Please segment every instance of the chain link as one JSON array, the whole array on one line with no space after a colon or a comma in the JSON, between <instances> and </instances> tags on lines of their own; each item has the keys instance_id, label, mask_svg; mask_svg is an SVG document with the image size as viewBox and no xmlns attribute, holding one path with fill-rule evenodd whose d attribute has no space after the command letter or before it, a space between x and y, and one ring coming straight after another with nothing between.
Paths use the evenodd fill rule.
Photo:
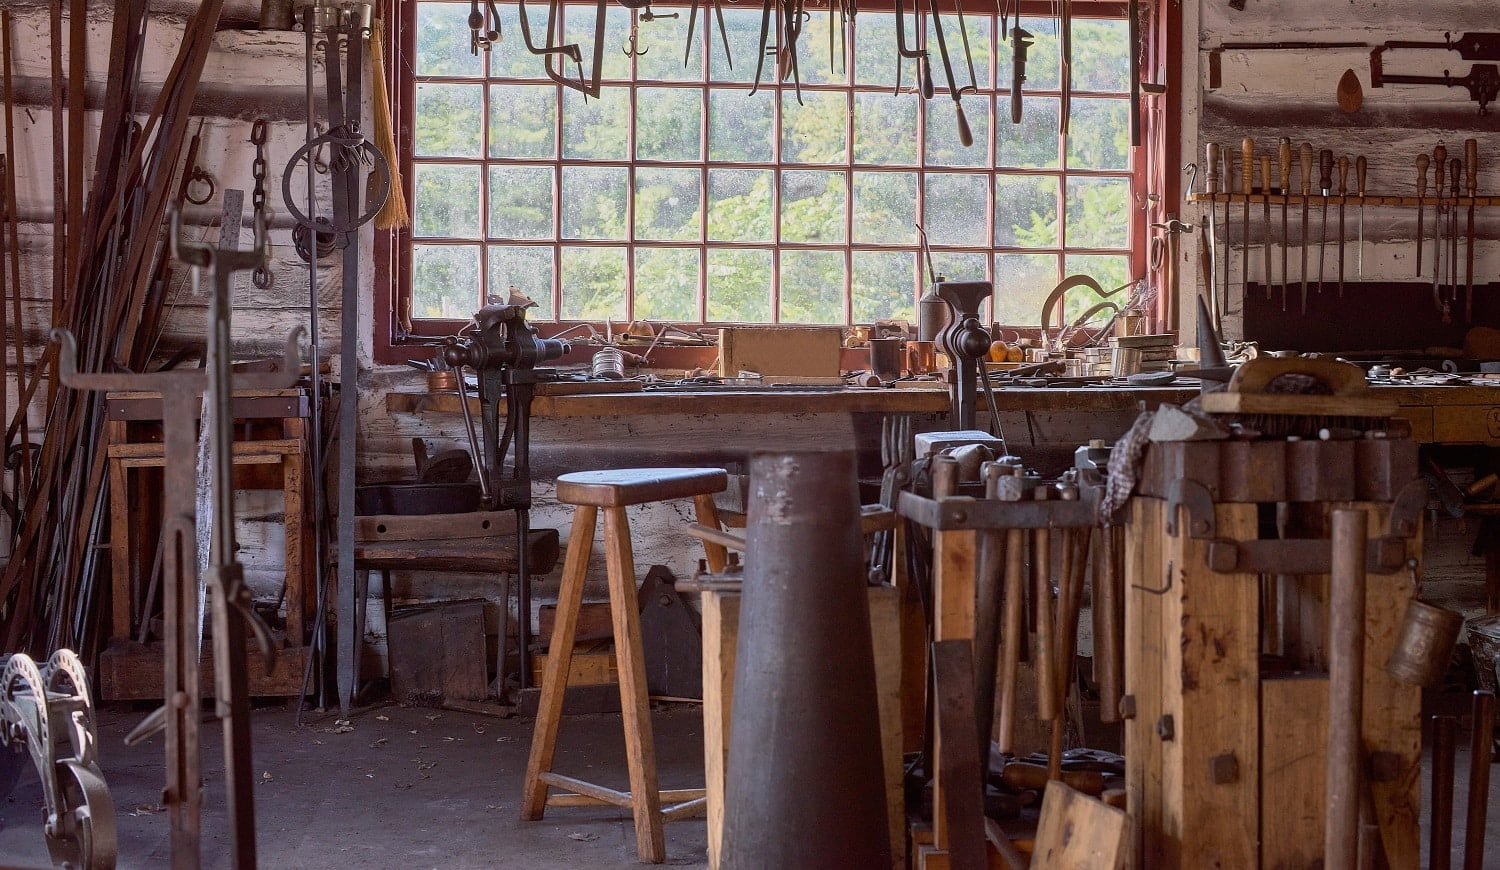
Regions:
<instances>
[{"instance_id":1,"label":"chain link","mask_svg":"<svg viewBox=\"0 0 1500 870\"><path fill-rule=\"evenodd\" d=\"M252 196L252 205L254 216L268 226L269 216L266 204L265 184L268 172L268 166L265 156L265 147L267 140L267 120L258 118L253 124L250 141L256 147L256 154L252 164L252 173L254 181ZM257 288L266 289L271 285L271 273L263 263L255 269L252 275L252 282Z\"/></svg>"}]
</instances>

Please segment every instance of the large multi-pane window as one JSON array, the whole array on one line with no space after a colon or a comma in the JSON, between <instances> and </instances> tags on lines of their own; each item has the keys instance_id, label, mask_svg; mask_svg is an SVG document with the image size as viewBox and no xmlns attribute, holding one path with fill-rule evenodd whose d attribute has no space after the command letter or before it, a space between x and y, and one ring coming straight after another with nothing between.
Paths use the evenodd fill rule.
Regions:
<instances>
[{"instance_id":1,"label":"large multi-pane window","mask_svg":"<svg viewBox=\"0 0 1500 870\"><path fill-rule=\"evenodd\" d=\"M686 9L657 5L654 18L611 3L606 16L601 95L592 99L546 79L541 59L524 48L514 4L501 5L501 41L475 57L469 45L469 2L416 3L412 148L413 226L409 293L412 319L464 319L487 297L514 287L540 303L534 319L865 324L880 318L910 318L928 275L915 225L924 225L935 271L952 279L995 281L994 318L1005 323L1036 324L1044 297L1064 274L1087 273L1109 290L1133 278L1130 252L1140 230L1127 122L1128 60L1126 21L1106 18L1075 20L1070 135L1059 137L1060 87L1056 26L1050 18L1022 19L1032 36L1021 124L1010 122L1010 48L994 15L966 16L977 91L961 94L975 144L963 147L928 19L920 19L933 53L937 94L925 102L916 90L917 65L905 60L898 76L895 16L889 11L860 11L851 38L831 45L829 12L811 9L800 46L800 98L790 79L776 85L774 56L754 88L761 11L758 6L724 7L729 49L701 14L689 45ZM563 5L563 33L591 53L595 6ZM956 19L942 19L961 86L969 84ZM546 4L526 7L539 42L545 32ZM908 14L909 41L918 26Z\"/></svg>"}]
</instances>

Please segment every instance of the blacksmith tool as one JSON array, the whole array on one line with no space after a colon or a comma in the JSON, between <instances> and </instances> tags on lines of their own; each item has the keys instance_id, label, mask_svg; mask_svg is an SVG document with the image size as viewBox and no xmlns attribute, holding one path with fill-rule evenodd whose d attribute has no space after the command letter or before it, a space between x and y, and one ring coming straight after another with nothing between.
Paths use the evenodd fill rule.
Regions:
<instances>
[{"instance_id":1,"label":"blacksmith tool","mask_svg":"<svg viewBox=\"0 0 1500 870\"><path fill-rule=\"evenodd\" d=\"M1446 204L1444 184L1447 161L1446 147L1440 143L1434 149L1432 156L1433 184L1435 200L1435 225L1433 259L1433 273L1432 293L1435 306L1441 314L1443 323L1451 322L1451 312L1447 301L1442 292L1444 269L1443 259L1446 252L1444 240Z\"/></svg>"},{"instance_id":2,"label":"blacksmith tool","mask_svg":"<svg viewBox=\"0 0 1500 870\"><path fill-rule=\"evenodd\" d=\"M1468 787L1465 839L1464 870L1481 870L1485 865L1485 846L1490 774L1493 750L1495 715L1495 694L1488 690L1478 690L1473 693L1470 763L1470 777Z\"/></svg>"},{"instance_id":3,"label":"blacksmith tool","mask_svg":"<svg viewBox=\"0 0 1500 870\"><path fill-rule=\"evenodd\" d=\"M1218 283L1218 244L1219 236L1216 216L1217 206L1216 201L1220 186L1219 181L1220 148L1217 143L1210 142L1206 146L1206 156L1205 193L1209 196L1208 211L1208 236L1209 266L1208 299L1215 320L1217 320L1219 308Z\"/></svg>"},{"instance_id":4,"label":"blacksmith tool","mask_svg":"<svg viewBox=\"0 0 1500 870\"><path fill-rule=\"evenodd\" d=\"M1430 801L1431 809L1429 835L1429 870L1450 870L1455 770L1456 729L1457 717L1450 715L1436 715L1431 718L1432 727L1431 796Z\"/></svg>"},{"instance_id":5,"label":"blacksmith tool","mask_svg":"<svg viewBox=\"0 0 1500 870\"><path fill-rule=\"evenodd\" d=\"M1427 175L1430 159L1424 152L1418 155L1415 162L1417 173L1417 228L1416 275L1420 278L1422 271L1422 255L1424 238L1423 225L1424 207L1427 184Z\"/></svg>"},{"instance_id":6,"label":"blacksmith tool","mask_svg":"<svg viewBox=\"0 0 1500 870\"><path fill-rule=\"evenodd\" d=\"M1018 22L1010 31L1010 37L1012 53L1012 77L1010 95L1010 111L1012 124L1020 124L1022 119L1022 87L1026 79L1027 50L1033 43L1032 34L1020 27Z\"/></svg>"},{"instance_id":7,"label":"blacksmith tool","mask_svg":"<svg viewBox=\"0 0 1500 870\"><path fill-rule=\"evenodd\" d=\"M727 66L732 70L732 57L727 39L727 32L724 22L722 7L722 0L705 0L704 16L706 29L709 25L709 14L710 8L716 16L723 43ZM684 55L684 68L688 65L692 47L699 0L692 0L688 9L687 34ZM712 41L710 36L708 40L710 46Z\"/></svg>"},{"instance_id":8,"label":"blacksmith tool","mask_svg":"<svg viewBox=\"0 0 1500 870\"><path fill-rule=\"evenodd\" d=\"M918 63L919 86L923 99L931 99L934 91L931 69L930 56L928 50L920 45L921 22L916 13L915 0L913 0L913 13L916 20L912 42L909 46L906 39L905 21L902 0L897 0L895 7L896 31L898 52L895 94L900 92L901 59L915 59Z\"/></svg>"},{"instance_id":9,"label":"blacksmith tool","mask_svg":"<svg viewBox=\"0 0 1500 870\"><path fill-rule=\"evenodd\" d=\"M939 9L938 0L930 0L929 5L931 20L939 51L950 96L955 105L957 130L960 143L965 147L973 146L973 136L961 103L962 90L957 86L951 58L947 46ZM963 33L964 22L959 12L958 24L961 33ZM963 41L967 51L967 37L965 32ZM972 72L972 60L970 66Z\"/></svg>"},{"instance_id":10,"label":"blacksmith tool","mask_svg":"<svg viewBox=\"0 0 1500 870\"><path fill-rule=\"evenodd\" d=\"M1362 281L1363 275L1363 221L1366 192L1366 186L1368 162L1365 156L1358 155L1355 162L1357 190L1360 201L1358 225L1357 275Z\"/></svg>"},{"instance_id":11,"label":"blacksmith tool","mask_svg":"<svg viewBox=\"0 0 1500 870\"><path fill-rule=\"evenodd\" d=\"M1319 154L1319 185L1322 197L1322 224L1319 250L1320 254L1318 273L1318 292L1322 294L1326 270L1326 253L1328 202L1332 191L1332 172L1334 163L1332 151L1328 149L1322 149Z\"/></svg>"},{"instance_id":12,"label":"blacksmith tool","mask_svg":"<svg viewBox=\"0 0 1500 870\"><path fill-rule=\"evenodd\" d=\"M1065 136L1069 133L1071 112L1072 80L1072 0L1054 0L1058 16L1060 64L1059 135Z\"/></svg>"},{"instance_id":13,"label":"blacksmith tool","mask_svg":"<svg viewBox=\"0 0 1500 870\"><path fill-rule=\"evenodd\" d=\"M1308 273L1308 259L1309 202L1312 181L1311 177L1313 160L1313 149L1311 143L1305 141L1298 152L1301 171L1301 195L1302 199L1300 240L1301 244L1301 310L1304 315L1307 309Z\"/></svg>"},{"instance_id":14,"label":"blacksmith tool","mask_svg":"<svg viewBox=\"0 0 1500 870\"><path fill-rule=\"evenodd\" d=\"M1240 184L1243 197L1242 218L1242 296L1248 294L1249 260L1250 244L1250 198L1253 190L1254 158L1255 144L1252 138L1247 137L1242 139L1241 148L1242 155Z\"/></svg>"},{"instance_id":15,"label":"blacksmith tool","mask_svg":"<svg viewBox=\"0 0 1500 870\"><path fill-rule=\"evenodd\" d=\"M1273 186L1271 175L1272 159L1268 153L1260 157L1262 206L1263 218L1263 234L1262 238L1265 292L1269 301L1271 294L1272 277L1271 224L1271 211L1270 198L1272 194Z\"/></svg>"},{"instance_id":16,"label":"blacksmith tool","mask_svg":"<svg viewBox=\"0 0 1500 870\"><path fill-rule=\"evenodd\" d=\"M1446 279L1449 289L1447 296L1450 308L1457 302L1459 279L1458 256L1458 207L1463 169L1461 158L1454 157L1449 160L1450 195L1449 218L1449 253Z\"/></svg>"},{"instance_id":17,"label":"blacksmith tool","mask_svg":"<svg viewBox=\"0 0 1500 870\"><path fill-rule=\"evenodd\" d=\"M1347 195L1347 179L1350 162L1346 155L1341 155L1337 158L1338 180L1338 190L1340 198L1338 218L1338 230L1339 234L1338 247L1338 297L1343 299L1345 262L1345 207Z\"/></svg>"},{"instance_id":18,"label":"blacksmith tool","mask_svg":"<svg viewBox=\"0 0 1500 870\"><path fill-rule=\"evenodd\" d=\"M1472 322L1475 227L1475 200L1477 192L1477 165L1478 161L1477 140L1469 137L1465 142L1465 156L1464 160L1467 176L1467 192L1469 199L1467 217L1466 243L1465 316L1466 322Z\"/></svg>"},{"instance_id":19,"label":"blacksmith tool","mask_svg":"<svg viewBox=\"0 0 1500 870\"><path fill-rule=\"evenodd\" d=\"M1288 232L1288 200L1290 193L1290 181L1292 162L1292 151L1291 142L1288 137L1282 137L1278 144L1278 165L1280 182L1281 204L1281 241L1282 245L1281 256L1281 268L1282 310L1286 311L1287 299L1289 241Z\"/></svg>"}]
</instances>

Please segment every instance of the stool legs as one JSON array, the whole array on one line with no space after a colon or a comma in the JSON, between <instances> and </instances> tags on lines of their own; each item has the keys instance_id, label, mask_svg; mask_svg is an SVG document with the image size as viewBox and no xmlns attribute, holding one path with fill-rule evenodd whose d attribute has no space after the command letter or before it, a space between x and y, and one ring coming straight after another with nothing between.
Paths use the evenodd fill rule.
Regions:
<instances>
[{"instance_id":1,"label":"stool legs","mask_svg":"<svg viewBox=\"0 0 1500 870\"><path fill-rule=\"evenodd\" d=\"M541 820L546 805L548 786L539 780L540 774L551 769L558 727L562 713L566 683L570 668L577 618L580 607L587 568L592 549L598 509L592 506L578 506L574 515L557 604L556 619L543 678L536 721L524 782L521 816L523 820ZM519 618L530 618L524 612Z\"/></svg>"},{"instance_id":2,"label":"stool legs","mask_svg":"<svg viewBox=\"0 0 1500 870\"><path fill-rule=\"evenodd\" d=\"M633 552L627 515L623 507L605 508L605 542L608 581L631 792L639 859L660 864L665 859L664 828L657 781L648 692L637 600Z\"/></svg>"},{"instance_id":3,"label":"stool legs","mask_svg":"<svg viewBox=\"0 0 1500 870\"><path fill-rule=\"evenodd\" d=\"M721 529L717 510L712 493L694 496L694 505L697 523L712 529ZM723 573L727 564L727 548L721 544L706 541L703 542L708 568L711 573Z\"/></svg>"}]
</instances>

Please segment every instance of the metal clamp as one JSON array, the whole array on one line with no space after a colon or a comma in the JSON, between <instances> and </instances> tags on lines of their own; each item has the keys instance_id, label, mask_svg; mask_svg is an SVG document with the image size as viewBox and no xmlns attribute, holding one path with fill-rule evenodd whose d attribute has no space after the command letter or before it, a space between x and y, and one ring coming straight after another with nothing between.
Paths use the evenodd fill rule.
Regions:
<instances>
[{"instance_id":1,"label":"metal clamp","mask_svg":"<svg viewBox=\"0 0 1500 870\"><path fill-rule=\"evenodd\" d=\"M1203 484L1189 478L1177 478L1169 485L1167 500L1166 531L1172 538L1179 535L1177 519L1179 507L1186 509L1188 517L1188 536L1197 539L1212 539L1216 532L1214 505L1211 494Z\"/></svg>"}]
</instances>

